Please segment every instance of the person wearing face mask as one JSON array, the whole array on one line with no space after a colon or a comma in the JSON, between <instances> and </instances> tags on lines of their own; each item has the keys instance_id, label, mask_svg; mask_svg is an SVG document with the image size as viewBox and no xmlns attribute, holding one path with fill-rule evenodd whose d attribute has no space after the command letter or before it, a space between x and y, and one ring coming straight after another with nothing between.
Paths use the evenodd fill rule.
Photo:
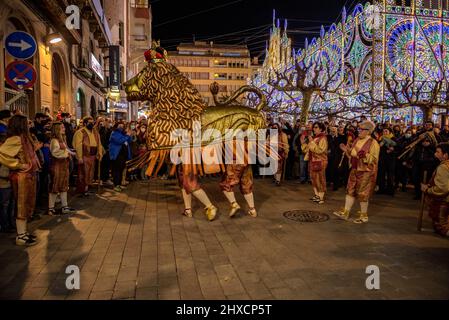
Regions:
<instances>
[{"instance_id":1,"label":"person wearing face mask","mask_svg":"<svg viewBox=\"0 0 449 320\"><path fill-rule=\"evenodd\" d=\"M109 143L112 132L113 131L109 128L107 120L104 118L99 118L97 121L97 129L100 136L101 143L104 150L104 154L100 164L100 179L101 183L105 185L112 186L112 182L110 179L110 162Z\"/></svg>"},{"instance_id":2,"label":"person wearing face mask","mask_svg":"<svg viewBox=\"0 0 449 320\"><path fill-rule=\"evenodd\" d=\"M93 183L95 170L95 160L101 160L104 152L99 134L94 128L94 121L92 117L86 117L82 120L84 126L75 132L73 140L73 145L75 149L78 162L78 171L77 192L86 196L90 195L89 188Z\"/></svg>"},{"instance_id":3,"label":"person wearing face mask","mask_svg":"<svg viewBox=\"0 0 449 320\"><path fill-rule=\"evenodd\" d=\"M145 125L141 125L139 128L139 130L137 136L137 141L139 146L142 145L146 145L146 140L147 126Z\"/></svg>"},{"instance_id":4,"label":"person wearing face mask","mask_svg":"<svg viewBox=\"0 0 449 320\"><path fill-rule=\"evenodd\" d=\"M62 113L61 116L63 120L64 121L62 121L65 128L65 133L67 141L67 146L71 149L73 149L72 140L73 140L74 132L71 121L71 117L69 113Z\"/></svg>"},{"instance_id":5,"label":"person wearing face mask","mask_svg":"<svg viewBox=\"0 0 449 320\"><path fill-rule=\"evenodd\" d=\"M411 173L412 163L410 159L399 159L397 163L396 180L396 185L397 187L401 184L402 193L407 191L407 185L411 177ZM398 139L397 146L397 150L398 150L397 154L401 154L405 151L406 147L410 145L414 141L414 137L411 129L408 129L403 136Z\"/></svg>"}]
</instances>

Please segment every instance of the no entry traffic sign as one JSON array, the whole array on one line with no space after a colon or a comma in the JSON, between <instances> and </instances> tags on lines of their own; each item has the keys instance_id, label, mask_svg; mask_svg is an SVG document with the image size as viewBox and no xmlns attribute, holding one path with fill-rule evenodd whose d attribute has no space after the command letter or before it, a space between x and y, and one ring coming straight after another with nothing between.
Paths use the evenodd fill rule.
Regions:
<instances>
[{"instance_id":1,"label":"no entry traffic sign","mask_svg":"<svg viewBox=\"0 0 449 320\"><path fill-rule=\"evenodd\" d=\"M32 65L24 61L16 61L9 64L6 69L5 73L5 77L8 84L12 86L13 88L21 90L31 88L35 83L37 79L37 75L36 71Z\"/></svg>"},{"instance_id":2,"label":"no entry traffic sign","mask_svg":"<svg viewBox=\"0 0 449 320\"><path fill-rule=\"evenodd\" d=\"M30 34L21 31L17 31L10 34L6 37L5 43L5 47L8 53L12 56L17 59L21 59L25 60L33 57L37 49L37 45L35 40Z\"/></svg>"}]
</instances>

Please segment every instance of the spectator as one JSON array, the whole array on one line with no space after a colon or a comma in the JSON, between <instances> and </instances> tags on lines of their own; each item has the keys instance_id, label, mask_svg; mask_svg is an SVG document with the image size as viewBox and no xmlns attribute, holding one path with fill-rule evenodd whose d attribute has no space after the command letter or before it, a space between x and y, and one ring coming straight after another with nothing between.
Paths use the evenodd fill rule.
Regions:
<instances>
[{"instance_id":1,"label":"spectator","mask_svg":"<svg viewBox=\"0 0 449 320\"><path fill-rule=\"evenodd\" d=\"M12 114L10 110L1 110L0 113L0 135L4 135L6 136L8 129L8 122L9 120L12 116Z\"/></svg>"},{"instance_id":2,"label":"spectator","mask_svg":"<svg viewBox=\"0 0 449 320\"><path fill-rule=\"evenodd\" d=\"M36 174L40 167L35 151L42 147L42 143L35 144L30 135L27 118L25 116L17 115L10 119L9 123L8 138L0 148L0 163L6 166L12 170L11 176L11 180L14 192L16 207L16 221L17 231L16 244L22 246L31 246L38 243L35 236L27 232L27 220L33 214L36 201Z\"/></svg>"},{"instance_id":3,"label":"spectator","mask_svg":"<svg viewBox=\"0 0 449 320\"><path fill-rule=\"evenodd\" d=\"M12 192L11 183L9 178L10 170L6 165L0 164L0 233L11 233L15 232L14 212ZM0 145L4 143L7 136L5 132L4 134L0 134Z\"/></svg>"},{"instance_id":4,"label":"spectator","mask_svg":"<svg viewBox=\"0 0 449 320\"><path fill-rule=\"evenodd\" d=\"M381 137L380 145L379 168L378 176L379 182L379 189L378 193L383 194L394 195L394 190L395 180L394 176L395 172L396 157L395 148L397 144L394 140L395 137L390 128L385 128Z\"/></svg>"},{"instance_id":5,"label":"spectator","mask_svg":"<svg viewBox=\"0 0 449 320\"><path fill-rule=\"evenodd\" d=\"M132 141L132 138L129 134L129 130L125 133L125 126L123 122L118 122L114 125L112 134L110 139L109 150L111 162L112 172L113 177L114 189L116 192L120 192L125 188L122 185L122 174L126 167L126 161L131 159L131 150L130 145Z\"/></svg>"}]
</instances>

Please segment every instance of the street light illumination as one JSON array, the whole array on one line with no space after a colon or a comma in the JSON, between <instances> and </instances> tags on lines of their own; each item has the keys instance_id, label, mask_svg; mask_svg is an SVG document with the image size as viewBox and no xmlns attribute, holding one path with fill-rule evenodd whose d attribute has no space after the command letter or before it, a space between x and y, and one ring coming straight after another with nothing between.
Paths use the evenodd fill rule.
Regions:
<instances>
[{"instance_id":1,"label":"street light illumination","mask_svg":"<svg viewBox=\"0 0 449 320\"><path fill-rule=\"evenodd\" d=\"M51 44L55 44L61 42L62 40L63 39L59 37L54 39L53 39L49 41Z\"/></svg>"},{"instance_id":2,"label":"street light illumination","mask_svg":"<svg viewBox=\"0 0 449 320\"><path fill-rule=\"evenodd\" d=\"M57 33L53 33L53 34L48 35L46 39L46 42L50 44L56 44L62 41L62 37Z\"/></svg>"}]
</instances>

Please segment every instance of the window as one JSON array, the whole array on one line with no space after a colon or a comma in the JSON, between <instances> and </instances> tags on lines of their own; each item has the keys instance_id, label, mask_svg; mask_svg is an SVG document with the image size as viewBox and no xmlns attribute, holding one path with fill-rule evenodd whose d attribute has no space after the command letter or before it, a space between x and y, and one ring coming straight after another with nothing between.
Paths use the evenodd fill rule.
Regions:
<instances>
[{"instance_id":1,"label":"window","mask_svg":"<svg viewBox=\"0 0 449 320\"><path fill-rule=\"evenodd\" d=\"M145 30L145 24L140 23L136 23L134 26L134 40L137 41L145 41L147 38Z\"/></svg>"},{"instance_id":2,"label":"window","mask_svg":"<svg viewBox=\"0 0 449 320\"><path fill-rule=\"evenodd\" d=\"M120 46L124 46L124 24L123 22L119 22L119 44Z\"/></svg>"},{"instance_id":3,"label":"window","mask_svg":"<svg viewBox=\"0 0 449 320\"><path fill-rule=\"evenodd\" d=\"M215 75L214 73L214 78L220 80L227 80L227 74L223 73L216 73Z\"/></svg>"},{"instance_id":4,"label":"window","mask_svg":"<svg viewBox=\"0 0 449 320\"><path fill-rule=\"evenodd\" d=\"M132 8L149 8L149 5L148 0L131 0L131 4L130 2Z\"/></svg>"}]
</instances>

